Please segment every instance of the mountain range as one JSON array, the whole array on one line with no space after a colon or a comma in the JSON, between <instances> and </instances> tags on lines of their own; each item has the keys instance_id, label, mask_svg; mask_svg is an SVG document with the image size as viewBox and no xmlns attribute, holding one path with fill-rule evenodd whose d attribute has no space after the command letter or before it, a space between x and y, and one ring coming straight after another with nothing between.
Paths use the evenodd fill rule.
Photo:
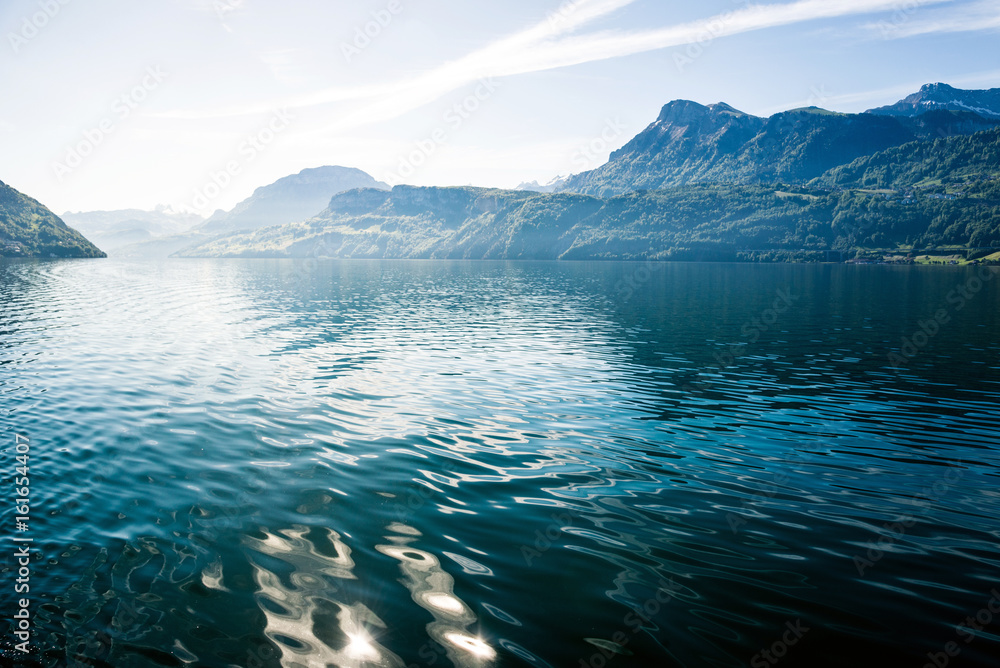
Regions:
<instances>
[{"instance_id":1,"label":"mountain range","mask_svg":"<svg viewBox=\"0 0 1000 668\"><path fill-rule=\"evenodd\" d=\"M907 143L957 135L966 135L1000 126L1000 91L964 91L933 83L894 106L857 114L841 114L813 107L783 112L764 119L744 113L722 103L707 106L679 99L664 106L657 120L612 155L607 163L595 169L570 177L556 189L560 192L575 192L605 197L639 189L661 189L696 183L730 183L734 184L805 183L838 166Z\"/></svg>"},{"instance_id":2,"label":"mountain range","mask_svg":"<svg viewBox=\"0 0 1000 668\"><path fill-rule=\"evenodd\" d=\"M967 184L961 198L942 190L892 194L862 190L836 190L799 186L709 184L631 193L604 198L570 193L553 194L468 187L451 188L396 186L391 191L355 190L335 196L323 214L309 220L219 238L179 253L186 257L284 257L583 260L839 260L854 257L858 248L935 247L945 245L1000 247L1000 180L988 180ZM995 147L1000 130L988 139Z\"/></svg>"},{"instance_id":3,"label":"mountain range","mask_svg":"<svg viewBox=\"0 0 1000 668\"><path fill-rule=\"evenodd\" d=\"M722 103L708 106L678 100L665 106L658 119L597 169L555 183L558 193L531 183L514 190L396 186L391 192L355 190L334 197L326 211L309 220L218 238L181 252L185 256L234 257L322 257L406 258L820 260L849 258L866 248L899 249L954 247L1000 248L1000 105L995 91L961 91L935 83L901 102L901 107L848 115L812 108L781 113L766 119L748 115Z\"/></svg>"},{"instance_id":4,"label":"mountain range","mask_svg":"<svg viewBox=\"0 0 1000 668\"><path fill-rule=\"evenodd\" d=\"M311 168L259 189L229 212L219 212L187 232L117 248L116 254L137 256L288 257L304 256L583 259L831 259L875 248L1000 247L1000 89L971 91L930 83L898 103L853 115L811 107L787 111L765 118L747 114L724 103L706 105L680 99L664 106L657 119L596 169L545 184L526 183L513 190L398 186L392 189L359 170L340 167ZM122 231L113 225L99 233Z\"/></svg>"}]
</instances>

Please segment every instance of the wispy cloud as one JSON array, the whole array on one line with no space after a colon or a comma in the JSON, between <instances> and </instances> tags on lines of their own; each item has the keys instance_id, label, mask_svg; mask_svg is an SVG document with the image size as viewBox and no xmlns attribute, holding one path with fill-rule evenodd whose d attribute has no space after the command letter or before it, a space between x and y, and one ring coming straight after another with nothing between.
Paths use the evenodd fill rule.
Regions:
<instances>
[{"instance_id":1,"label":"wispy cloud","mask_svg":"<svg viewBox=\"0 0 1000 668\"><path fill-rule=\"evenodd\" d=\"M203 118L265 113L276 107L302 108L348 101L360 101L364 105L352 113L342 114L336 124L322 128L326 133L393 119L484 78L513 76L605 60L694 43L711 34L714 39L755 31L812 21L896 10L901 0L803 0L782 4L754 5L701 20L656 29L639 31L601 31L581 34L581 29L631 4L636 0L577 0L572 8L460 58L411 79L356 87L334 87L308 95L264 104L210 111L196 110L161 114L176 118ZM953 0L925 0L925 4L942 4Z\"/></svg>"},{"instance_id":2,"label":"wispy cloud","mask_svg":"<svg viewBox=\"0 0 1000 668\"><path fill-rule=\"evenodd\" d=\"M562 67L695 43L710 35L713 39L810 21L890 10L898 6L900 0L801 0L787 4L754 5L701 20L653 30L630 32L602 32L588 35L568 37L559 41L542 43L525 52L507 54L504 62L495 64L494 76L516 74ZM952 0L929 0L933 2L949 2Z\"/></svg>"},{"instance_id":3,"label":"wispy cloud","mask_svg":"<svg viewBox=\"0 0 1000 668\"><path fill-rule=\"evenodd\" d=\"M884 38L897 39L939 33L990 31L1000 30L1000 4L995 0L980 0L979 2L954 4L947 7L915 11L910 14L905 14L895 21L871 23L866 25L869 30L878 31Z\"/></svg>"},{"instance_id":4,"label":"wispy cloud","mask_svg":"<svg viewBox=\"0 0 1000 668\"><path fill-rule=\"evenodd\" d=\"M324 129L328 131L344 130L362 124L388 120L439 98L443 95L485 77L502 77L537 72L695 43L710 33L715 39L738 34L810 21L891 10L899 6L899 0L803 0L787 4L755 5L701 20L653 30L625 32L604 31L587 34L566 34L627 4L633 0L612 0L605 2L593 2L586 14L574 15L558 30L552 30L552 21L547 21L418 77L407 86L391 89L387 98L371 104ZM952 0L927 0L932 3L944 3Z\"/></svg>"},{"instance_id":5,"label":"wispy cloud","mask_svg":"<svg viewBox=\"0 0 1000 668\"><path fill-rule=\"evenodd\" d=\"M221 118L266 113L277 107L303 108L348 101L397 96L396 104L406 104L403 113L439 98L443 95L480 78L513 74L503 63L515 55L529 51L555 38L571 34L588 24L635 2L635 0L576 0L571 9L549 17L529 28L496 41L459 59L444 64L418 77L390 82L348 87L338 86L287 99L258 104L207 110L190 110L163 112L158 116L182 119Z\"/></svg>"}]
</instances>

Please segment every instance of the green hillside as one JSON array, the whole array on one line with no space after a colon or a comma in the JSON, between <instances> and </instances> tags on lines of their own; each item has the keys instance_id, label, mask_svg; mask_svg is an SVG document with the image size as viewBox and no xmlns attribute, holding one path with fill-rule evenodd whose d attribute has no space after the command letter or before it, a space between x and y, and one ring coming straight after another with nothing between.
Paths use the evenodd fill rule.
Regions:
<instances>
[{"instance_id":1,"label":"green hillside","mask_svg":"<svg viewBox=\"0 0 1000 668\"><path fill-rule=\"evenodd\" d=\"M105 253L92 244L78 232L69 227L58 217L37 201L0 182L0 257L36 257L89 258L106 257Z\"/></svg>"},{"instance_id":2,"label":"green hillside","mask_svg":"<svg viewBox=\"0 0 1000 668\"><path fill-rule=\"evenodd\" d=\"M848 164L834 168L812 183L818 186L835 187L899 189L916 186L957 185L971 181L981 181L1000 177L1000 128L965 136L955 136L926 141L912 142L854 160Z\"/></svg>"},{"instance_id":3,"label":"green hillside","mask_svg":"<svg viewBox=\"0 0 1000 668\"><path fill-rule=\"evenodd\" d=\"M179 254L196 257L278 257L548 259L809 260L844 259L868 248L897 249L1000 245L1000 207L995 184L983 184L966 196L950 200L919 194L905 201L901 197L858 190L834 192L805 187L708 185L632 193L604 199L584 195L535 193L475 188L421 188L398 186L391 191L357 190L334 197L329 208L315 219L217 239Z\"/></svg>"}]
</instances>

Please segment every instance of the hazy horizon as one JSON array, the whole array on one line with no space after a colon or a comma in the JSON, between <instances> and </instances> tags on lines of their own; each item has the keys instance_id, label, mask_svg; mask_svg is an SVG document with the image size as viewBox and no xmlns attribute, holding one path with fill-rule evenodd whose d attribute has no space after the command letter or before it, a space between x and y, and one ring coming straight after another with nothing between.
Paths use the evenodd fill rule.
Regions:
<instances>
[{"instance_id":1,"label":"hazy horizon","mask_svg":"<svg viewBox=\"0 0 1000 668\"><path fill-rule=\"evenodd\" d=\"M19 91L0 113L0 131L7 149L0 158L0 179L58 212L167 207L194 209L203 216L234 206L259 187L306 168L330 165L356 167L389 184L513 186L594 168L655 118L663 104L675 99L725 103L758 116L809 104L850 113L897 101L926 83L941 82L964 88L1000 87L1000 59L994 47L1000 15L993 3L976 0L910 2L853 0L754 3L723 0L693 6L637 0L516 1L501 7L475 2L458 12L442 1L381 0L356 4L307 2L267 8L249 0L180 0L149 8L111 0L86 4L62 0L17 1L0 7L7 90Z\"/></svg>"}]
</instances>

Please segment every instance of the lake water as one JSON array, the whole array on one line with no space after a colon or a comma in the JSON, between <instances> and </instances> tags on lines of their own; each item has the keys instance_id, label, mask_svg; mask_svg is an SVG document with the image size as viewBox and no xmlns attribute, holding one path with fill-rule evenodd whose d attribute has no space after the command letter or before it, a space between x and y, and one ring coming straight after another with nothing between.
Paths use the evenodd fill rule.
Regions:
<instances>
[{"instance_id":1,"label":"lake water","mask_svg":"<svg viewBox=\"0 0 1000 668\"><path fill-rule=\"evenodd\" d=\"M0 591L8 623L19 603L14 537L30 539L30 613L34 666L549 666L556 667L845 665L998 665L1000 634L1000 279L970 268L614 263L183 261L143 264L109 261L9 262L0 266L0 405L4 554ZM30 509L26 532L15 530L16 433L30 441ZM6 629L1 641L9 664L18 639Z\"/></svg>"}]
</instances>

